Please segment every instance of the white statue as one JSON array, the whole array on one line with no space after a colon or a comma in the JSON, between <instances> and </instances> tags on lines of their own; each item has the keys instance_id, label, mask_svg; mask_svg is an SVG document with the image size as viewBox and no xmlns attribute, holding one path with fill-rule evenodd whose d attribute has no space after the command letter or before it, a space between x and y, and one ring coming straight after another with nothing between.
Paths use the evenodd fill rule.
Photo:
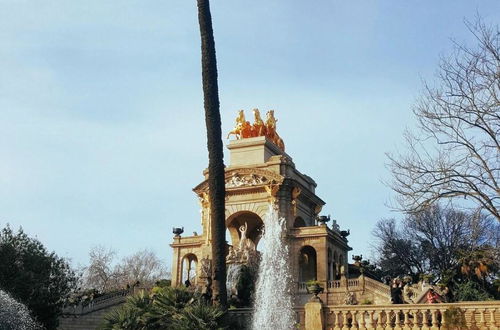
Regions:
<instances>
[{"instance_id":1,"label":"white statue","mask_svg":"<svg viewBox=\"0 0 500 330\"><path fill-rule=\"evenodd\" d=\"M239 249L240 251L251 250L255 250L255 245L251 239L247 238L248 225L246 221L244 225L240 226L239 230L241 234L239 245Z\"/></svg>"}]
</instances>

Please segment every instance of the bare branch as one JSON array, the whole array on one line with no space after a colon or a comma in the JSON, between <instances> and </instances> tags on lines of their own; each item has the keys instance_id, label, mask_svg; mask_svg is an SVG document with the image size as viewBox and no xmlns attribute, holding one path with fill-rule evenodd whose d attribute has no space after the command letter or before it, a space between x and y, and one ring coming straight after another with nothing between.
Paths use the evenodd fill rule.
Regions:
<instances>
[{"instance_id":1,"label":"bare branch","mask_svg":"<svg viewBox=\"0 0 500 330\"><path fill-rule=\"evenodd\" d=\"M425 90L413 109L418 121L418 132L405 134L407 152L403 154L388 154L388 167L394 178L387 184L397 193L395 209L413 214L442 199L467 199L463 206L481 207L500 221L500 120L500 33L497 26L488 27L479 20L473 24L466 21L467 27L477 40L477 48L471 48L455 43L455 52L452 56L442 59L438 70L436 88L427 83L423 86Z\"/></svg>"}]
</instances>

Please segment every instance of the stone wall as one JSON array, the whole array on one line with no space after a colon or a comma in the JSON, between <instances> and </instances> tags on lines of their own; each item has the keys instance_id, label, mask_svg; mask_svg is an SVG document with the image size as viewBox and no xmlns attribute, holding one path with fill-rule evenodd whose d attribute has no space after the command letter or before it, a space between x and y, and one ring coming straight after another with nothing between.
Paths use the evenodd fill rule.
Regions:
<instances>
[{"instance_id":1,"label":"stone wall","mask_svg":"<svg viewBox=\"0 0 500 330\"><path fill-rule=\"evenodd\" d=\"M82 315L70 314L66 314L59 318L59 325L58 330L94 330L99 328L102 324L104 315L111 311L114 308L118 307L120 304L112 306L108 306L102 309L93 311L87 314Z\"/></svg>"},{"instance_id":2,"label":"stone wall","mask_svg":"<svg viewBox=\"0 0 500 330\"><path fill-rule=\"evenodd\" d=\"M118 307L125 302L127 296L133 293L133 290L123 290L115 292L96 298L88 304L64 308L62 315L59 319L59 325L58 330L91 330L98 329L103 321L104 315L108 313L113 309Z\"/></svg>"}]
</instances>

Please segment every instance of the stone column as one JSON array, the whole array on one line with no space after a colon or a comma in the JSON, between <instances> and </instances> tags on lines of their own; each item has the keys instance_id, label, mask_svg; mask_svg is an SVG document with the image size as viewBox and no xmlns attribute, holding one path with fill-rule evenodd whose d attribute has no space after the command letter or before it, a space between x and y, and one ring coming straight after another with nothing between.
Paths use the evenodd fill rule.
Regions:
<instances>
[{"instance_id":1,"label":"stone column","mask_svg":"<svg viewBox=\"0 0 500 330\"><path fill-rule=\"evenodd\" d=\"M174 247L172 263L172 270L171 274L172 278L171 283L172 286L177 286L180 284L182 275L180 272L182 269L180 257L180 248L176 247ZM180 242L180 237L174 237L174 244L179 244Z\"/></svg>"},{"instance_id":2,"label":"stone column","mask_svg":"<svg viewBox=\"0 0 500 330\"><path fill-rule=\"evenodd\" d=\"M323 304L321 300L317 297L313 297L310 301L305 304L305 330L325 330L325 319L323 309Z\"/></svg>"}]
</instances>

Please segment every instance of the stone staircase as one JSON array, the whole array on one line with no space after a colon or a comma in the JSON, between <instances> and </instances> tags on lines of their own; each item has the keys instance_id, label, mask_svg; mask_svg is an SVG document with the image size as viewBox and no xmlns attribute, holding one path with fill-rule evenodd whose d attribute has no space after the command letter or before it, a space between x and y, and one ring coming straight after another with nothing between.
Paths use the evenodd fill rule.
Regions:
<instances>
[{"instance_id":1,"label":"stone staircase","mask_svg":"<svg viewBox=\"0 0 500 330\"><path fill-rule=\"evenodd\" d=\"M82 305L82 304L65 308L59 320L59 325L58 330L90 330L97 329L102 323L104 315L114 308L115 308L125 302L127 296L134 292L131 290L122 290L103 295L93 300L88 304Z\"/></svg>"}]
</instances>

